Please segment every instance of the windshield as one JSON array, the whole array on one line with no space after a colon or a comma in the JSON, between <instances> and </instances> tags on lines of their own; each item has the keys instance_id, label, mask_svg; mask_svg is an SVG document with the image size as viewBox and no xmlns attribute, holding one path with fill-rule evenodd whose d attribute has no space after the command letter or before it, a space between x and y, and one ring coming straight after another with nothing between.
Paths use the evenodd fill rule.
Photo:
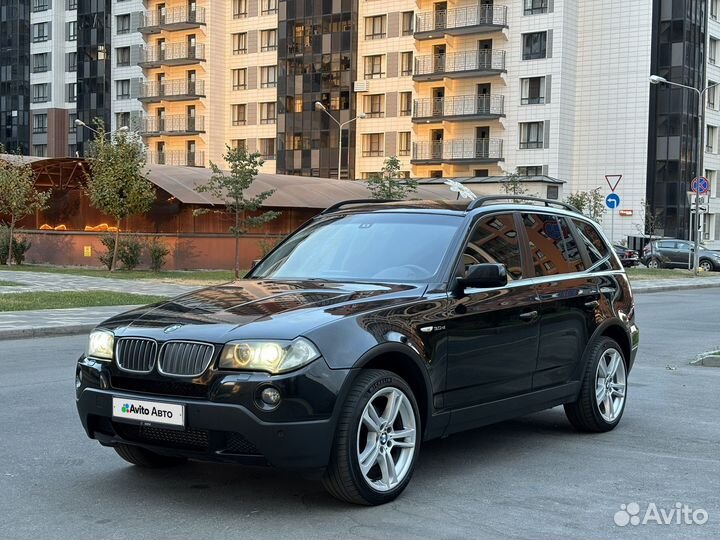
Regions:
<instances>
[{"instance_id":1,"label":"windshield","mask_svg":"<svg viewBox=\"0 0 720 540\"><path fill-rule=\"evenodd\" d=\"M430 214L371 213L343 215L309 226L298 232L276 250L251 273L252 278L297 279L317 279L335 281L404 281L420 282L428 280L437 274L443 259L455 234L463 220L457 216Z\"/></svg>"}]
</instances>

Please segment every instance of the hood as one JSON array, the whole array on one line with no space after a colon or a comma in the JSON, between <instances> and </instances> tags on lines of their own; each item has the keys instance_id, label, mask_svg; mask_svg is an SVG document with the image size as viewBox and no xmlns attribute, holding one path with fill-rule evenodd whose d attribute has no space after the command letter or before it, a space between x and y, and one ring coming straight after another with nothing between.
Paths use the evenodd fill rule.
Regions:
<instances>
[{"instance_id":1,"label":"hood","mask_svg":"<svg viewBox=\"0 0 720 540\"><path fill-rule=\"evenodd\" d=\"M353 316L365 311L407 302L422 295L427 285L348 283L313 281L271 281L239 280L228 284L206 288L173 299L120 314L98 326L112 330L119 336L138 336L151 337L159 340L182 339L221 343L235 339L292 339L310 330L339 318Z\"/></svg>"}]
</instances>

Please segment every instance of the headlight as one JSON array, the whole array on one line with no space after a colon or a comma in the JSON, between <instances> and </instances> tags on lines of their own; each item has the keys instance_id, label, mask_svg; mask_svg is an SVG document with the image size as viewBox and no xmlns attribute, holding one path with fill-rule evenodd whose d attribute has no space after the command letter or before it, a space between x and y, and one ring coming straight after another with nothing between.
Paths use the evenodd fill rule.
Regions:
<instances>
[{"instance_id":1,"label":"headlight","mask_svg":"<svg viewBox=\"0 0 720 540\"><path fill-rule=\"evenodd\" d=\"M113 360L114 340L114 335L107 331L94 331L90 334L87 352L87 356L102 359Z\"/></svg>"},{"instance_id":2,"label":"headlight","mask_svg":"<svg viewBox=\"0 0 720 540\"><path fill-rule=\"evenodd\" d=\"M320 354L313 344L303 338L299 338L292 341L240 341L228 343L224 348L219 363L220 369L231 369L255 371L265 371L273 374L277 374L289 371L307 364L318 358Z\"/></svg>"}]
</instances>

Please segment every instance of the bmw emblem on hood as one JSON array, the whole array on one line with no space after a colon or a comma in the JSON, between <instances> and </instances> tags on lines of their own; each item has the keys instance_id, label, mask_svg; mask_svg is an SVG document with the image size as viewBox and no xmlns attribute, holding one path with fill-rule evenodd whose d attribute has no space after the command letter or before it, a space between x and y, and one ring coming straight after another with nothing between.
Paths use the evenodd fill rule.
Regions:
<instances>
[{"instance_id":1,"label":"bmw emblem on hood","mask_svg":"<svg viewBox=\"0 0 720 540\"><path fill-rule=\"evenodd\" d=\"M182 325L180 324L175 324L167 327L163 330L165 334L166 333L170 333L175 331L182 327Z\"/></svg>"}]
</instances>

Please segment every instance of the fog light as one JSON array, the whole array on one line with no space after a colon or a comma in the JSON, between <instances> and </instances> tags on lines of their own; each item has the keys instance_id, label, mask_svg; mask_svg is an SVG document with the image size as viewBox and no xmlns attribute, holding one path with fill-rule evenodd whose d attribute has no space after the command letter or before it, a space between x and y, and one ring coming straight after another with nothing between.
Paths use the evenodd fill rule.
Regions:
<instances>
[{"instance_id":1,"label":"fog light","mask_svg":"<svg viewBox=\"0 0 720 540\"><path fill-rule=\"evenodd\" d=\"M261 394L261 398L264 403L269 406L275 408L279 403L281 398L280 393L276 388L272 387L268 387L263 390Z\"/></svg>"}]
</instances>

